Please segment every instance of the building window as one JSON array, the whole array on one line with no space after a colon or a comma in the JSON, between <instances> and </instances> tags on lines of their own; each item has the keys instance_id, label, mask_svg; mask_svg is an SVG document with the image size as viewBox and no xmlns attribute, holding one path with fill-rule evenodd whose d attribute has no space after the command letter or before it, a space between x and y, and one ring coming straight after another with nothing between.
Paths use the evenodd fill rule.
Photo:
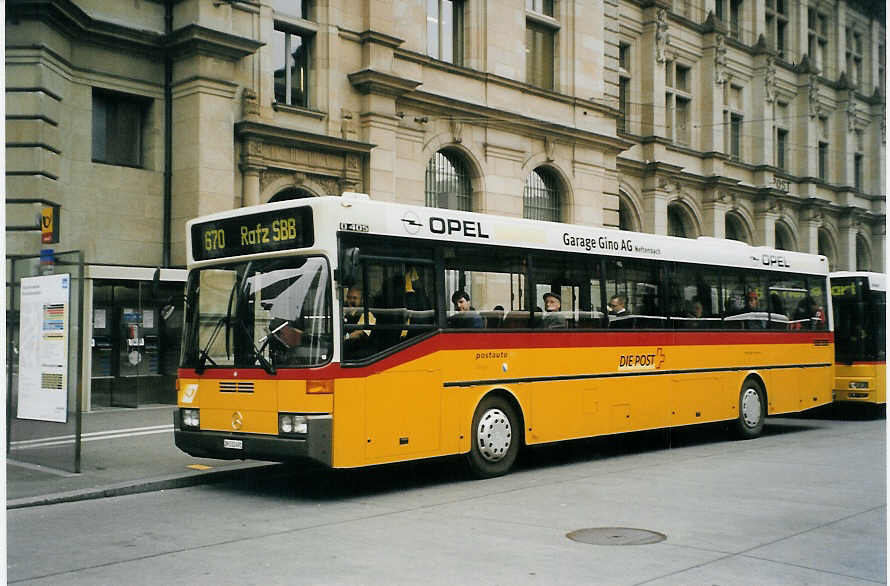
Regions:
<instances>
[{"instance_id":1,"label":"building window","mask_svg":"<svg viewBox=\"0 0 890 586\"><path fill-rule=\"evenodd\" d=\"M619 104L618 104L620 116L617 122L617 131L622 132L629 132L628 116L630 111L630 104L631 62L630 45L626 43L619 43Z\"/></svg>"},{"instance_id":2,"label":"building window","mask_svg":"<svg viewBox=\"0 0 890 586\"><path fill-rule=\"evenodd\" d=\"M776 249L783 250L794 250L793 237L791 231L784 222L778 221L775 225L775 243L774 245Z\"/></svg>"},{"instance_id":3,"label":"building window","mask_svg":"<svg viewBox=\"0 0 890 586\"><path fill-rule=\"evenodd\" d=\"M548 24L528 20L526 27L526 80L529 84L550 90L554 89L554 74L555 42L556 30Z\"/></svg>"},{"instance_id":4,"label":"building window","mask_svg":"<svg viewBox=\"0 0 890 586\"><path fill-rule=\"evenodd\" d=\"M733 160L740 161L742 156L742 129L743 117L739 114L733 112L730 116L730 155Z\"/></svg>"},{"instance_id":5,"label":"building window","mask_svg":"<svg viewBox=\"0 0 890 586\"><path fill-rule=\"evenodd\" d=\"M863 153L856 153L854 156L854 186L857 191L863 191Z\"/></svg>"},{"instance_id":6,"label":"building window","mask_svg":"<svg viewBox=\"0 0 890 586\"><path fill-rule=\"evenodd\" d=\"M742 8L742 0L716 0L715 5L715 16L722 21L729 25L729 31L731 38L740 39L743 30L741 26Z\"/></svg>"},{"instance_id":7,"label":"building window","mask_svg":"<svg viewBox=\"0 0 890 586\"><path fill-rule=\"evenodd\" d=\"M456 152L439 151L430 160L427 167L425 181L426 205L430 207L467 211L471 210L472 189L470 175L467 167L462 158Z\"/></svg>"},{"instance_id":8,"label":"building window","mask_svg":"<svg viewBox=\"0 0 890 586\"><path fill-rule=\"evenodd\" d=\"M818 229L818 254L825 256L828 259L829 267L835 266L835 251L832 239L825 229Z\"/></svg>"},{"instance_id":9,"label":"building window","mask_svg":"<svg viewBox=\"0 0 890 586\"><path fill-rule=\"evenodd\" d=\"M309 70L311 41L313 36L312 32L300 31L277 24L272 39L273 74L274 82L275 101L280 104L304 107L309 107Z\"/></svg>"},{"instance_id":10,"label":"building window","mask_svg":"<svg viewBox=\"0 0 890 586\"><path fill-rule=\"evenodd\" d=\"M828 181L828 143L820 141L818 145L818 170L819 178L824 181Z\"/></svg>"},{"instance_id":11,"label":"building window","mask_svg":"<svg viewBox=\"0 0 890 586\"><path fill-rule=\"evenodd\" d=\"M140 97L110 92L94 88L92 98L92 161L97 162L124 166L143 167L143 137L150 101Z\"/></svg>"},{"instance_id":12,"label":"building window","mask_svg":"<svg viewBox=\"0 0 890 586\"><path fill-rule=\"evenodd\" d=\"M310 10L310 0L270 0L270 4L276 14L280 14L292 17L307 19L311 19Z\"/></svg>"},{"instance_id":13,"label":"building window","mask_svg":"<svg viewBox=\"0 0 890 586\"><path fill-rule=\"evenodd\" d=\"M827 75L828 37L828 21L827 16L810 7L807 14L808 26L808 52L813 62L819 69L823 75Z\"/></svg>"},{"instance_id":14,"label":"building window","mask_svg":"<svg viewBox=\"0 0 890 586\"><path fill-rule=\"evenodd\" d=\"M785 0L767 0L765 15L767 36L770 45L776 52L778 58L785 59L786 43L786 30L788 23L788 15L786 11L786 4Z\"/></svg>"},{"instance_id":15,"label":"building window","mask_svg":"<svg viewBox=\"0 0 890 586\"><path fill-rule=\"evenodd\" d=\"M787 163L788 135L788 130L780 128L777 128L776 133L776 168L786 171L788 170Z\"/></svg>"},{"instance_id":16,"label":"building window","mask_svg":"<svg viewBox=\"0 0 890 586\"><path fill-rule=\"evenodd\" d=\"M696 238L696 232L694 224L690 218L689 213L684 209L683 205L675 202L668 205L667 210L667 231L669 236L687 238Z\"/></svg>"},{"instance_id":17,"label":"building window","mask_svg":"<svg viewBox=\"0 0 890 586\"><path fill-rule=\"evenodd\" d=\"M744 221L736 213L730 212L725 215L725 239L750 243L747 230Z\"/></svg>"},{"instance_id":18,"label":"building window","mask_svg":"<svg viewBox=\"0 0 890 586\"><path fill-rule=\"evenodd\" d=\"M666 83L667 89L665 97L665 122L667 138L678 144L686 146L690 146L690 123L691 95L689 91L691 80L690 68L671 61L666 61Z\"/></svg>"},{"instance_id":19,"label":"building window","mask_svg":"<svg viewBox=\"0 0 890 586\"><path fill-rule=\"evenodd\" d=\"M553 0L526 0L526 10L552 17L553 13L554 4Z\"/></svg>"},{"instance_id":20,"label":"building window","mask_svg":"<svg viewBox=\"0 0 890 586\"><path fill-rule=\"evenodd\" d=\"M275 202L288 200L301 199L313 197L313 193L301 188L290 187L278 192L268 202Z\"/></svg>"},{"instance_id":21,"label":"building window","mask_svg":"<svg viewBox=\"0 0 890 586\"><path fill-rule=\"evenodd\" d=\"M728 153L733 160L740 161L743 156L743 139L742 128L744 119L743 114L743 109L744 91L742 87L728 84L724 84L724 127L728 129L725 133L725 152Z\"/></svg>"},{"instance_id":22,"label":"building window","mask_svg":"<svg viewBox=\"0 0 890 586\"><path fill-rule=\"evenodd\" d=\"M871 271L871 255L867 244L865 240L861 235L857 235L856 240L856 270L861 271Z\"/></svg>"},{"instance_id":23,"label":"building window","mask_svg":"<svg viewBox=\"0 0 890 586\"><path fill-rule=\"evenodd\" d=\"M557 222L561 220L560 197L557 179L552 172L544 168L538 168L530 173L526 181L523 202L523 217L529 219L544 220Z\"/></svg>"},{"instance_id":24,"label":"building window","mask_svg":"<svg viewBox=\"0 0 890 586\"><path fill-rule=\"evenodd\" d=\"M427 53L430 57L458 65L463 65L464 53L464 4L462 0L427 0Z\"/></svg>"},{"instance_id":25,"label":"building window","mask_svg":"<svg viewBox=\"0 0 890 586\"><path fill-rule=\"evenodd\" d=\"M846 63L848 79L854 88L860 88L862 81L862 67L863 47L862 34L849 28L846 31Z\"/></svg>"},{"instance_id":26,"label":"building window","mask_svg":"<svg viewBox=\"0 0 890 586\"><path fill-rule=\"evenodd\" d=\"M636 218L638 217L634 210L634 207L629 197L623 192L619 192L619 229L629 231L638 231L638 227Z\"/></svg>"}]
</instances>

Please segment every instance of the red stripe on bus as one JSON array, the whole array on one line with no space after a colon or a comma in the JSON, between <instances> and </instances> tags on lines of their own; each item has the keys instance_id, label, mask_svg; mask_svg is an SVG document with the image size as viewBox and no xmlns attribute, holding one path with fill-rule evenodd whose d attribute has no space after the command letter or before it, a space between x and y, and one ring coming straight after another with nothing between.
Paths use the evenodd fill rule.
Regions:
<instances>
[{"instance_id":1,"label":"red stripe on bus","mask_svg":"<svg viewBox=\"0 0 890 586\"><path fill-rule=\"evenodd\" d=\"M493 351L502 350L585 347L682 346L713 345L764 345L830 343L834 341L834 332L735 332L731 331L691 332L676 331L672 332L540 332L519 331L515 332L441 332L365 366L344 367L339 362L312 368L279 368L276 375L271 375L261 368L212 368L199 376L194 369L180 368L177 373L180 378L245 379L261 380L276 379L308 380L313 379L358 378L378 373L438 351L461 350Z\"/></svg>"},{"instance_id":2,"label":"red stripe on bus","mask_svg":"<svg viewBox=\"0 0 890 586\"><path fill-rule=\"evenodd\" d=\"M838 366L842 366L846 367L864 365L872 366L875 365L882 365L886 364L886 361L856 361L852 363L848 363L836 362L835 365Z\"/></svg>"}]
</instances>

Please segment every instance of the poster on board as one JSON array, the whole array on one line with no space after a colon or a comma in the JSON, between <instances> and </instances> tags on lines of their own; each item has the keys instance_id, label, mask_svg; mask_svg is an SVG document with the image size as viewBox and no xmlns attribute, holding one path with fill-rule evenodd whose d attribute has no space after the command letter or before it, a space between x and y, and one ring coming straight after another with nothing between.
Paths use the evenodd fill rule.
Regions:
<instances>
[{"instance_id":1,"label":"poster on board","mask_svg":"<svg viewBox=\"0 0 890 586\"><path fill-rule=\"evenodd\" d=\"M70 274L41 276L21 278L21 307L18 399L17 418L65 423L67 419L68 385L68 360L70 293Z\"/></svg>"}]
</instances>

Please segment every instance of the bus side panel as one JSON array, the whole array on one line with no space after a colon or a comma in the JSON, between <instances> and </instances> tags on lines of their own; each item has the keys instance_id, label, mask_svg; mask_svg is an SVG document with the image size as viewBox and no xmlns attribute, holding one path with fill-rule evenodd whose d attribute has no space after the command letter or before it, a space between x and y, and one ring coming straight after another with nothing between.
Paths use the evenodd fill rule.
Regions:
<instances>
[{"instance_id":1,"label":"bus side panel","mask_svg":"<svg viewBox=\"0 0 890 586\"><path fill-rule=\"evenodd\" d=\"M332 467L339 468L359 467L365 464L365 446L367 439L365 432L365 378L339 378L336 382L333 400L333 429L332 436L333 452Z\"/></svg>"},{"instance_id":2,"label":"bus side panel","mask_svg":"<svg viewBox=\"0 0 890 586\"><path fill-rule=\"evenodd\" d=\"M670 413L669 426L679 426L726 419L734 417L736 413L736 392L727 392L728 382L726 376L720 376L710 373L692 374L670 377L671 397L668 407Z\"/></svg>"},{"instance_id":3,"label":"bus side panel","mask_svg":"<svg viewBox=\"0 0 890 586\"><path fill-rule=\"evenodd\" d=\"M441 374L438 370L421 369L419 364L409 364L405 367L369 376L366 383L365 396L365 427L367 439L365 450L366 462L370 464L440 455L442 400ZM427 357L423 362L428 362L432 357Z\"/></svg>"}]
</instances>

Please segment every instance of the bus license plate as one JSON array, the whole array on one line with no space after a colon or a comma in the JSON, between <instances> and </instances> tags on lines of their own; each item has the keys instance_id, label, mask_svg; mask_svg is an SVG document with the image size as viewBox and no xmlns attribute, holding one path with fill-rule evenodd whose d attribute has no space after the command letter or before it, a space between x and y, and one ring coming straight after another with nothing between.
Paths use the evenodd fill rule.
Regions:
<instances>
[{"instance_id":1,"label":"bus license plate","mask_svg":"<svg viewBox=\"0 0 890 586\"><path fill-rule=\"evenodd\" d=\"M234 449L242 449L243 445L242 440L228 439L224 439L223 444L223 448Z\"/></svg>"}]
</instances>

